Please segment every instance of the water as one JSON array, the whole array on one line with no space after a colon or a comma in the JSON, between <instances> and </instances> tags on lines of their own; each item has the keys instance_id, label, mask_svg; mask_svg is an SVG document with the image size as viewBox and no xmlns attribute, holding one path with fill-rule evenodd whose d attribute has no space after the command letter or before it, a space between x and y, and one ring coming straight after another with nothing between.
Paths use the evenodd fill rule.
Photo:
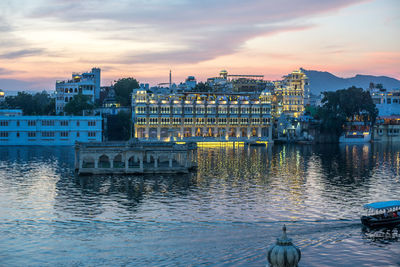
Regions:
<instances>
[{"instance_id":1,"label":"water","mask_svg":"<svg viewBox=\"0 0 400 267\"><path fill-rule=\"evenodd\" d=\"M400 147L380 145L274 146L266 148L205 148L198 151L198 172L190 175L182 175L75 177L73 171L73 148L19 147L0 147L0 266L7 266L265 266L267 249L280 235L283 224L287 225L289 235L302 251L301 266L400 266L400 232L365 232L359 221L363 203L400 198Z\"/></svg>"}]
</instances>

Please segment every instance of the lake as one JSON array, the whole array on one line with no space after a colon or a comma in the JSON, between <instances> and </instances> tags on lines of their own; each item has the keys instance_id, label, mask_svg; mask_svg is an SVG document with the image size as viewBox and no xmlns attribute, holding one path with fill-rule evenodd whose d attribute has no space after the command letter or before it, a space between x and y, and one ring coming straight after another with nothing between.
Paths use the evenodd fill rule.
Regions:
<instances>
[{"instance_id":1,"label":"lake","mask_svg":"<svg viewBox=\"0 0 400 267\"><path fill-rule=\"evenodd\" d=\"M316 146L272 145L265 147L215 148L202 148L198 150L198 169L196 173L181 175L113 176L96 176L76 177L73 170L74 152L72 147L0 147L0 266L260 266L265 266L267 250L281 234L281 228L286 223L288 235L302 251L300 266L400 266L400 231L369 231L363 228L359 219L363 212L363 204L376 201L400 199L400 146L369 145L320 145Z\"/></svg>"}]
</instances>

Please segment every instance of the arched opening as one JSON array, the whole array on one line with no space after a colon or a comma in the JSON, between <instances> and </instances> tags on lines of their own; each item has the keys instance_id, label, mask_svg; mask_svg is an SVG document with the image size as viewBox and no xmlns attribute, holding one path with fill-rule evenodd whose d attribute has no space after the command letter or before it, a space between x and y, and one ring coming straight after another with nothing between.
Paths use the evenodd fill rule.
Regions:
<instances>
[{"instance_id":1,"label":"arched opening","mask_svg":"<svg viewBox=\"0 0 400 267\"><path fill-rule=\"evenodd\" d=\"M76 89L75 87L74 92L77 93L77 88Z\"/></svg>"},{"instance_id":2,"label":"arched opening","mask_svg":"<svg viewBox=\"0 0 400 267\"><path fill-rule=\"evenodd\" d=\"M110 168L110 161L108 156L104 155L102 155L99 159L98 167L101 168Z\"/></svg>"},{"instance_id":3,"label":"arched opening","mask_svg":"<svg viewBox=\"0 0 400 267\"><path fill-rule=\"evenodd\" d=\"M201 128L197 128L196 131L196 136L199 136L197 137L202 136L202 133Z\"/></svg>"},{"instance_id":4,"label":"arched opening","mask_svg":"<svg viewBox=\"0 0 400 267\"><path fill-rule=\"evenodd\" d=\"M93 158L91 157L84 157L83 160L82 164L82 168L94 168L95 166L95 162Z\"/></svg>"},{"instance_id":5,"label":"arched opening","mask_svg":"<svg viewBox=\"0 0 400 267\"><path fill-rule=\"evenodd\" d=\"M257 136L257 132L256 128L252 128L252 137L256 137Z\"/></svg>"},{"instance_id":6,"label":"arched opening","mask_svg":"<svg viewBox=\"0 0 400 267\"><path fill-rule=\"evenodd\" d=\"M148 154L147 159L144 165L146 166L144 167L154 167L155 161L155 157L153 155L149 155Z\"/></svg>"},{"instance_id":7,"label":"arched opening","mask_svg":"<svg viewBox=\"0 0 400 267\"><path fill-rule=\"evenodd\" d=\"M68 97L65 97L65 102L68 102Z\"/></svg>"},{"instance_id":8,"label":"arched opening","mask_svg":"<svg viewBox=\"0 0 400 267\"><path fill-rule=\"evenodd\" d=\"M209 137L213 137L213 133L212 128L208 128L208 131L207 136Z\"/></svg>"},{"instance_id":9,"label":"arched opening","mask_svg":"<svg viewBox=\"0 0 400 267\"><path fill-rule=\"evenodd\" d=\"M125 165L123 161L122 160L122 155L120 154L116 156L115 155L113 162L113 167L116 168L122 168L126 167L123 165Z\"/></svg>"},{"instance_id":10,"label":"arched opening","mask_svg":"<svg viewBox=\"0 0 400 267\"><path fill-rule=\"evenodd\" d=\"M129 158L128 163L128 168L139 168L140 166L140 162L138 157L134 156L133 156Z\"/></svg>"},{"instance_id":11,"label":"arched opening","mask_svg":"<svg viewBox=\"0 0 400 267\"><path fill-rule=\"evenodd\" d=\"M236 129L234 128L230 128L229 131L229 137L236 137Z\"/></svg>"},{"instance_id":12,"label":"arched opening","mask_svg":"<svg viewBox=\"0 0 400 267\"><path fill-rule=\"evenodd\" d=\"M247 128L241 128L241 136L247 138Z\"/></svg>"},{"instance_id":13,"label":"arched opening","mask_svg":"<svg viewBox=\"0 0 400 267\"><path fill-rule=\"evenodd\" d=\"M167 155L160 155L158 161L159 159L159 163L158 166L161 167L168 167L169 165L169 156Z\"/></svg>"}]
</instances>

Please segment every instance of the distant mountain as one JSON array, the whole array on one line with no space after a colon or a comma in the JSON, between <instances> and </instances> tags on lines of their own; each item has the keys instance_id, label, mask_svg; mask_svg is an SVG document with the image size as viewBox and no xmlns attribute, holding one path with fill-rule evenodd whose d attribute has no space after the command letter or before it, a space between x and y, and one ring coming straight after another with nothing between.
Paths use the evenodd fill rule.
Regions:
<instances>
[{"instance_id":1,"label":"distant mountain","mask_svg":"<svg viewBox=\"0 0 400 267\"><path fill-rule=\"evenodd\" d=\"M41 91L43 90L41 86L34 82L30 82L21 80L13 79L6 79L0 78L0 90L1 88L4 92L5 90L6 95L16 95L18 91Z\"/></svg>"},{"instance_id":2,"label":"distant mountain","mask_svg":"<svg viewBox=\"0 0 400 267\"><path fill-rule=\"evenodd\" d=\"M308 76L309 80L311 93L316 94L325 91L334 91L340 89L345 89L349 87L354 86L364 88L368 88L370 83L372 82L375 84L382 83L383 87L390 90L393 89L400 89L400 81L396 79L390 77L384 76L362 75L358 74L354 77L348 78L344 78L338 77L328 72L300 69Z\"/></svg>"}]
</instances>

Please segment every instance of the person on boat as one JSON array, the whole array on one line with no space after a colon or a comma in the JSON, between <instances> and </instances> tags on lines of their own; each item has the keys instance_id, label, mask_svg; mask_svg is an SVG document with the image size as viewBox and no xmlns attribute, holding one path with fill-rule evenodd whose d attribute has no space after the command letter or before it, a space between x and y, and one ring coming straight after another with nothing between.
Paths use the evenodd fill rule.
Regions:
<instances>
[{"instance_id":1,"label":"person on boat","mask_svg":"<svg viewBox=\"0 0 400 267\"><path fill-rule=\"evenodd\" d=\"M384 218L387 218L388 217L388 213L386 208L384 214Z\"/></svg>"},{"instance_id":2,"label":"person on boat","mask_svg":"<svg viewBox=\"0 0 400 267\"><path fill-rule=\"evenodd\" d=\"M394 217L394 218L398 217L398 215L395 211L392 213L392 217Z\"/></svg>"},{"instance_id":3,"label":"person on boat","mask_svg":"<svg viewBox=\"0 0 400 267\"><path fill-rule=\"evenodd\" d=\"M397 213L398 217L400 217L400 210L398 210Z\"/></svg>"}]
</instances>

